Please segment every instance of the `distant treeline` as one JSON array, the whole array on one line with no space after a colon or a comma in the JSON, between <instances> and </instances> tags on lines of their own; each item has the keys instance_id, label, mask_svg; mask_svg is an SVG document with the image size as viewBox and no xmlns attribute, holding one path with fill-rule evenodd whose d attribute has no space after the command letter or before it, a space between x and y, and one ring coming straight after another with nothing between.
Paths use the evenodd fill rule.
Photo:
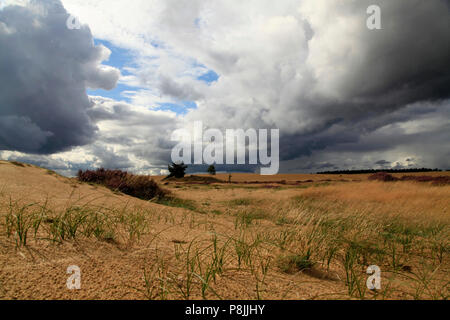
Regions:
<instances>
[{"instance_id":1,"label":"distant treeline","mask_svg":"<svg viewBox=\"0 0 450 320\"><path fill-rule=\"evenodd\" d=\"M443 171L439 169L419 168L411 168L409 169L376 169L354 170L345 170L331 171L317 172L317 174L342 174L340 175L349 174L373 174L378 172L395 173L404 173L425 172L439 172Z\"/></svg>"}]
</instances>

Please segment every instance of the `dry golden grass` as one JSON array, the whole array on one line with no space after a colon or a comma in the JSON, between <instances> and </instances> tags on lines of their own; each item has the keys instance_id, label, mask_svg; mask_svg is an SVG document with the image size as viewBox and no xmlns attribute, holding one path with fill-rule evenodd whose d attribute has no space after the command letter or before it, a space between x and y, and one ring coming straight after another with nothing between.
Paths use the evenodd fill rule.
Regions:
<instances>
[{"instance_id":1,"label":"dry golden grass","mask_svg":"<svg viewBox=\"0 0 450 320\"><path fill-rule=\"evenodd\" d=\"M245 173L231 173L231 182L250 182L254 181L261 182L267 182L267 183L284 181L289 182L295 182L311 180L315 182L328 181L338 181L342 180L351 181L366 181L370 174L346 175L341 175L323 174L319 175L315 174L281 174L270 176L262 176L257 174ZM450 172L429 172L425 173L394 173L393 176L400 177L404 175L423 176L421 175L433 176L450 175ZM216 174L214 177L223 181L228 182L229 174ZM155 176L151 177L156 181L160 181L166 177L164 176ZM207 174L199 174L198 176L211 177Z\"/></svg>"},{"instance_id":2,"label":"dry golden grass","mask_svg":"<svg viewBox=\"0 0 450 320\"><path fill-rule=\"evenodd\" d=\"M94 185L82 184L33 166L22 166L0 161L0 297L4 299L353 299L447 299L449 295L449 224L450 186L433 186L427 183L405 182L386 183L367 181L367 175L345 176L288 175L270 177L233 174L233 182L260 181L264 184L220 184L202 185L172 182L163 187L170 189L179 200L160 204L138 200ZM82 272L82 290L69 291L66 287L68 265L78 265ZM368 265L378 265L382 271L382 289L377 291L368 290L366 285ZM25 244L23 240L24 230L28 230ZM288 184L277 184L284 179Z\"/></svg>"}]
</instances>

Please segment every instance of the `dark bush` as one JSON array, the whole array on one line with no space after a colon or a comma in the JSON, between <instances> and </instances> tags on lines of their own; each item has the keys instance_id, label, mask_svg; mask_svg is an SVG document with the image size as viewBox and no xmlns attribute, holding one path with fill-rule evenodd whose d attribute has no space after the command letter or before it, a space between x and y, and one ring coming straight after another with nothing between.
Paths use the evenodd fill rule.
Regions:
<instances>
[{"instance_id":1,"label":"dark bush","mask_svg":"<svg viewBox=\"0 0 450 320\"><path fill-rule=\"evenodd\" d=\"M212 175L216 175L216 170L214 165L210 165L208 168L207 172Z\"/></svg>"},{"instance_id":2,"label":"dark bush","mask_svg":"<svg viewBox=\"0 0 450 320\"><path fill-rule=\"evenodd\" d=\"M433 183L435 185L446 185L450 184L450 176L439 176L434 178Z\"/></svg>"},{"instance_id":3,"label":"dark bush","mask_svg":"<svg viewBox=\"0 0 450 320\"><path fill-rule=\"evenodd\" d=\"M184 163L185 162L179 163L173 163L171 164L168 165L169 176L166 178L173 178L171 177L180 178L184 178L187 167Z\"/></svg>"},{"instance_id":4,"label":"dark bush","mask_svg":"<svg viewBox=\"0 0 450 320\"><path fill-rule=\"evenodd\" d=\"M125 194L146 200L157 198L162 198L169 194L168 192L159 187L155 181L146 176L139 176L127 173L120 170L106 170L102 168L94 171L90 170L82 171L81 169L78 173L78 177L79 181L103 185L113 190L119 191Z\"/></svg>"},{"instance_id":5,"label":"dark bush","mask_svg":"<svg viewBox=\"0 0 450 320\"><path fill-rule=\"evenodd\" d=\"M400 180L392 175L385 172L379 172L369 176L368 180L386 181L395 181Z\"/></svg>"},{"instance_id":6,"label":"dark bush","mask_svg":"<svg viewBox=\"0 0 450 320\"><path fill-rule=\"evenodd\" d=\"M364 169L360 170L345 170L329 171L319 172L316 174L332 174L336 175L337 174L341 175L362 174L373 174L378 172L382 172L378 169ZM409 168L407 169L388 169L382 170L383 172L390 173L405 173L426 172L439 172L443 170L437 169L423 168Z\"/></svg>"},{"instance_id":7,"label":"dark bush","mask_svg":"<svg viewBox=\"0 0 450 320\"><path fill-rule=\"evenodd\" d=\"M12 161L11 164L16 165L14 166L24 167L26 166L22 163L16 161Z\"/></svg>"},{"instance_id":8,"label":"dark bush","mask_svg":"<svg viewBox=\"0 0 450 320\"><path fill-rule=\"evenodd\" d=\"M404 176L400 179L403 181L408 181L427 182L432 182L434 186L435 185L443 185L450 184L450 176L435 176L437 177L429 176Z\"/></svg>"},{"instance_id":9,"label":"dark bush","mask_svg":"<svg viewBox=\"0 0 450 320\"><path fill-rule=\"evenodd\" d=\"M404 181L427 182L432 182L433 185L443 185L450 184L450 176L419 176L407 175L400 177L402 178L397 178L385 172L380 172L369 176L368 180L389 181Z\"/></svg>"}]
</instances>

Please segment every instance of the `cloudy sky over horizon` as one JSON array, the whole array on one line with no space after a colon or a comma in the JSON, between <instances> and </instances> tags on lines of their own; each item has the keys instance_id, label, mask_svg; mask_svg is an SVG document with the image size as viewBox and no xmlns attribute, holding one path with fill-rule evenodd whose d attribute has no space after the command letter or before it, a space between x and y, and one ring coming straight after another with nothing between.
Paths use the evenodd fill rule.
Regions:
<instances>
[{"instance_id":1,"label":"cloudy sky over horizon","mask_svg":"<svg viewBox=\"0 0 450 320\"><path fill-rule=\"evenodd\" d=\"M150 174L165 173L174 143L169 140L173 131L200 120L209 128L280 129L280 172L310 172L340 169L424 167L450 169L450 5L448 0L278 0L113 0L0 0L0 159L31 162L71 176L80 168L106 167ZM369 30L366 25L368 6L380 5L382 14L382 30ZM69 29L66 24L70 13L81 22L81 29ZM255 169L246 166L232 170Z\"/></svg>"}]
</instances>

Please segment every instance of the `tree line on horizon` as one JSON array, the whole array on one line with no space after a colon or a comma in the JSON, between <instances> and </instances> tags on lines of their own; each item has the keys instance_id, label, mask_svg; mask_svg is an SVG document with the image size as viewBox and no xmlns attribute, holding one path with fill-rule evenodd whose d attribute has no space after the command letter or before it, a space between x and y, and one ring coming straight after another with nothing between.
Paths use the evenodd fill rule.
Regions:
<instances>
[{"instance_id":1,"label":"tree line on horizon","mask_svg":"<svg viewBox=\"0 0 450 320\"><path fill-rule=\"evenodd\" d=\"M380 172L391 173L407 173L428 172L440 172L444 171L440 169L420 168L410 168L406 169L371 169L349 170L341 170L329 171L317 172L317 174L372 174Z\"/></svg>"}]
</instances>

